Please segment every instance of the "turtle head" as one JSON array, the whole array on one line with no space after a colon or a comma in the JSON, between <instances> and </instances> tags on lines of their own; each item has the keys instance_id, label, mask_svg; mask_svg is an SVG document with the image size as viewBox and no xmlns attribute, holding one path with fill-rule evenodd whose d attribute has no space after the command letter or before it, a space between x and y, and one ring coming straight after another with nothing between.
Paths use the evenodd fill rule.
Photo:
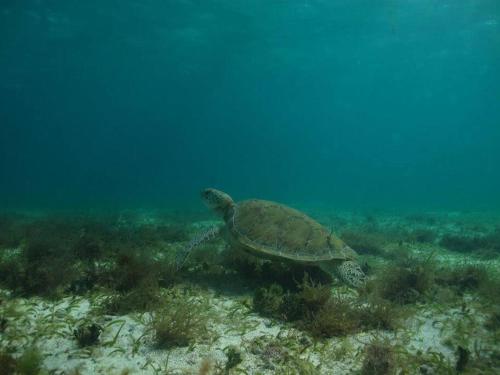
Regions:
<instances>
[{"instance_id":1,"label":"turtle head","mask_svg":"<svg viewBox=\"0 0 500 375\"><path fill-rule=\"evenodd\" d=\"M234 202L231 197L227 194L219 190L211 188L208 188L201 191L201 196L206 205L215 212L215 213L224 218L228 217L234 206Z\"/></svg>"}]
</instances>

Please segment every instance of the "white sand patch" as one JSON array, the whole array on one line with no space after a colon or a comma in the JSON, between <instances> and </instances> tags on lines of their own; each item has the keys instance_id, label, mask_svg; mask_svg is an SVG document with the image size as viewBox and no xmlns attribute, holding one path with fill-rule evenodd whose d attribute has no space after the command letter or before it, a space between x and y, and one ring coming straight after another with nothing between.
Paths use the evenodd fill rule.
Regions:
<instances>
[{"instance_id":1,"label":"white sand patch","mask_svg":"<svg viewBox=\"0 0 500 375\"><path fill-rule=\"evenodd\" d=\"M44 356L44 366L54 374L62 374L78 368L82 374L118 374L126 368L133 373L154 374L161 370L173 374L195 373L203 361L207 359L215 366L223 368L227 360L227 349L232 346L241 351L243 360L237 367L249 373L271 374L282 364L281 360L287 356L319 368L320 373L350 374L361 365L363 348L376 336L389 338L391 343L403 345L411 352L439 352L450 361L454 361L454 351L444 343L464 316L459 308L441 311L422 306L416 315L407 320L405 328L398 333L375 331L362 333L343 338L336 338L315 342L304 333L288 325L261 317L232 297L211 295L210 338L201 340L192 346L160 350L154 348L146 326L151 314L133 314L112 317L99 315L94 308L101 295L90 298L65 298L56 302L43 301L37 298L13 300L3 304L0 313L9 319L8 329L0 339L0 348L15 347L20 349L36 345ZM86 320L99 324L103 328L99 345L83 348L78 347L72 331ZM476 321L474 328L482 326Z\"/></svg>"}]
</instances>

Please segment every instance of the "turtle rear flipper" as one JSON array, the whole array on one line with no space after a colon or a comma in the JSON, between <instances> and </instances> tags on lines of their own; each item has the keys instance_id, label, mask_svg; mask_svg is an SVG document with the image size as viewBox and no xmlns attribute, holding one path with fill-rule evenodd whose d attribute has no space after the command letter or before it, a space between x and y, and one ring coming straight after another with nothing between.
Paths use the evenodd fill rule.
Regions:
<instances>
[{"instance_id":1,"label":"turtle rear flipper","mask_svg":"<svg viewBox=\"0 0 500 375\"><path fill-rule=\"evenodd\" d=\"M336 276L349 285L356 288L362 287L366 281L366 276L359 265L359 264L354 261L350 260L340 261L327 261L319 263L320 268L328 274Z\"/></svg>"},{"instance_id":2,"label":"turtle rear flipper","mask_svg":"<svg viewBox=\"0 0 500 375\"><path fill-rule=\"evenodd\" d=\"M338 273L343 280L348 284L356 288L358 288L364 285L366 281L366 276L357 262L347 260L341 263L338 267Z\"/></svg>"},{"instance_id":3,"label":"turtle rear flipper","mask_svg":"<svg viewBox=\"0 0 500 375\"><path fill-rule=\"evenodd\" d=\"M221 227L212 227L207 230L203 232L199 233L182 249L177 252L175 261L176 263L176 269L179 270L182 268L193 249L197 247L203 243L212 239L216 237L220 233Z\"/></svg>"}]
</instances>

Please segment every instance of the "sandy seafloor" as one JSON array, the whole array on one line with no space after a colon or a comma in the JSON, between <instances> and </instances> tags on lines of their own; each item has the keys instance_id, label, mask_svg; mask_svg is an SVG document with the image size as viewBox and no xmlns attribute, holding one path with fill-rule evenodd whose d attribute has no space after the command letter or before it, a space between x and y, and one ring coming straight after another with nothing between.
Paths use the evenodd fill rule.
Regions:
<instances>
[{"instance_id":1,"label":"sandy seafloor","mask_svg":"<svg viewBox=\"0 0 500 375\"><path fill-rule=\"evenodd\" d=\"M488 354L500 352L498 333L494 334L485 327L486 314L484 308L489 302L471 291L450 302L440 300L417 302L395 331L371 330L350 335L316 340L290 323L262 316L252 308L252 289L242 290L237 293L202 285L192 285L186 279L178 288L184 288L193 300L200 299L209 307L207 328L209 333L187 346L160 350L153 345L151 333L147 327L152 314L148 312L120 315L103 315L97 307L106 294L102 291L95 291L82 295L68 295L56 300L37 297L23 298L13 296L8 290L0 290L0 316L8 320L7 330L0 337L0 348L18 356L25 348L36 346L42 355L44 372L54 374L209 374L213 373L244 374L358 374L362 366L365 346L373 339L384 337L401 351L398 366L392 373L425 374L446 374L431 362L427 365L415 365L411 358L426 356L453 369L457 359L456 346L465 346L473 354L481 351ZM404 221L397 215L383 214L375 219L380 227L404 226L425 227L434 230L438 236L444 233L462 233L497 226L496 217L461 213L439 213L431 223ZM432 252L436 264L448 266L471 264L481 264L493 273L500 269L500 257L489 259L447 250L435 243L411 243L404 245L415 256L426 257ZM81 319L92 320L103 328L98 344L80 349L75 340L73 330ZM333 215L316 215L312 210L311 215L327 226L341 225L343 229L358 226L367 218L363 215L347 213ZM242 361L229 371L225 369L229 347L241 354ZM190 234L217 223L217 221L206 220L190 223ZM334 282L332 292L355 297L356 291ZM154 214L141 213L140 221L155 222ZM493 368L468 373L499 374L500 368ZM4 254L15 253L17 249L4 249ZM183 243L173 245L169 250L182 248ZM224 251L224 243L218 243L218 249ZM408 358L406 366L400 358ZM165 250L158 249L158 257ZM478 228L477 223L486 223Z\"/></svg>"}]
</instances>

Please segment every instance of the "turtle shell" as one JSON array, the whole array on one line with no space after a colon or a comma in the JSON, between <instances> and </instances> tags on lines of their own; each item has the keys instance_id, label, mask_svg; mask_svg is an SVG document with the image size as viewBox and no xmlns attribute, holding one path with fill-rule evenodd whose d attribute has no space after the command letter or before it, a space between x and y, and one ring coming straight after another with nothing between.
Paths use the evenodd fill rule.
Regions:
<instances>
[{"instance_id":1,"label":"turtle shell","mask_svg":"<svg viewBox=\"0 0 500 375\"><path fill-rule=\"evenodd\" d=\"M302 212L275 202L260 200L247 200L237 204L227 221L227 226L233 242L256 255L271 257L279 257L304 262L316 262L335 259L352 259L356 256L355 252L323 226Z\"/></svg>"}]
</instances>

